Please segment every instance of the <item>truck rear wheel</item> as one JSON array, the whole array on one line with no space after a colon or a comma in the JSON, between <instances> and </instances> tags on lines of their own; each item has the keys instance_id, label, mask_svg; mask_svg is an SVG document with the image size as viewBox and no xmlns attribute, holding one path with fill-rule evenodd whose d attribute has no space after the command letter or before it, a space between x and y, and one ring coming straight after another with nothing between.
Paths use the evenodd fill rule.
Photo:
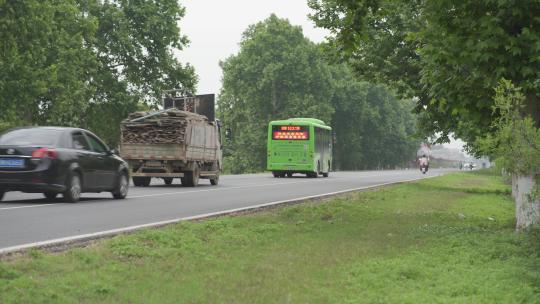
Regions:
<instances>
[{"instance_id":1,"label":"truck rear wheel","mask_svg":"<svg viewBox=\"0 0 540 304\"><path fill-rule=\"evenodd\" d=\"M185 177L182 180L183 185L189 187L195 187L198 185L199 179L199 169L197 165L195 165L193 171L188 171L185 173Z\"/></svg>"},{"instance_id":2,"label":"truck rear wheel","mask_svg":"<svg viewBox=\"0 0 540 304\"><path fill-rule=\"evenodd\" d=\"M210 178L210 181L211 185L218 185L219 181L219 175L216 175L215 178Z\"/></svg>"},{"instance_id":3,"label":"truck rear wheel","mask_svg":"<svg viewBox=\"0 0 540 304\"><path fill-rule=\"evenodd\" d=\"M167 185L171 185L173 181L173 178L169 177L165 177L167 178L163 178L165 184Z\"/></svg>"},{"instance_id":4,"label":"truck rear wheel","mask_svg":"<svg viewBox=\"0 0 540 304\"><path fill-rule=\"evenodd\" d=\"M132 178L134 186L141 186L145 187L149 186L151 181L151 177L134 177Z\"/></svg>"}]
</instances>

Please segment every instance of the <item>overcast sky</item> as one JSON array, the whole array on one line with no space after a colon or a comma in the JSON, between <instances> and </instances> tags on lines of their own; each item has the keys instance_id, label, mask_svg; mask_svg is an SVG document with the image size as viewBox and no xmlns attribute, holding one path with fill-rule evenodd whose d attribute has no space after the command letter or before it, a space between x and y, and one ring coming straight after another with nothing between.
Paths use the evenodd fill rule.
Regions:
<instances>
[{"instance_id":1,"label":"overcast sky","mask_svg":"<svg viewBox=\"0 0 540 304\"><path fill-rule=\"evenodd\" d=\"M218 94L221 87L221 80L222 74L218 61L223 60L239 51L239 44L242 34L250 25L266 19L274 12L278 17L288 19L292 24L302 26L305 36L315 42L321 42L328 33L324 30L315 27L307 16L310 12L306 0L230 0L226 1L212 0L179 0L180 4L186 8L186 15L180 22L181 31L190 39L191 43L186 49L177 54L183 64L187 62L194 66L199 79L197 93L202 94L213 93Z\"/></svg>"}]
</instances>

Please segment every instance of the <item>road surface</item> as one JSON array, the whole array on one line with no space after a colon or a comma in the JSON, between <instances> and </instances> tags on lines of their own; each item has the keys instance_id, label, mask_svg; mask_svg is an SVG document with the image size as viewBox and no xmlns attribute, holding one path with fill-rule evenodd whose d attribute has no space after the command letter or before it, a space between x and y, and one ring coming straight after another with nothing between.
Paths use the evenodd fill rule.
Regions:
<instances>
[{"instance_id":1,"label":"road surface","mask_svg":"<svg viewBox=\"0 0 540 304\"><path fill-rule=\"evenodd\" d=\"M329 178L321 178L312 179L303 177L281 178L273 178L270 173L260 174L222 176L218 186L211 186L208 180L201 180L199 186L195 188L183 187L179 185L179 179L175 179L173 185L165 186L161 180L154 179L150 187L132 187L126 200L114 200L109 193L89 193L83 194L81 201L75 204L64 203L59 199L49 202L40 194L28 194L17 192L8 192L0 204L0 251L19 246L26 246L33 243L73 237L124 228L150 224L251 206L353 189L438 175L449 171L433 169L424 176L417 170L385 171L332 172Z\"/></svg>"}]
</instances>

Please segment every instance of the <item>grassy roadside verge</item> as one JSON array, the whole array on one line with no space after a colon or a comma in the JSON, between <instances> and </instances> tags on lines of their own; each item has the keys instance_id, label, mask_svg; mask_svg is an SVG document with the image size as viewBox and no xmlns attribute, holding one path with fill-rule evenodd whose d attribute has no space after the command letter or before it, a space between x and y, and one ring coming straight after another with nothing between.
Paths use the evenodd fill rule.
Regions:
<instances>
[{"instance_id":1,"label":"grassy roadside verge","mask_svg":"<svg viewBox=\"0 0 540 304\"><path fill-rule=\"evenodd\" d=\"M241 217L227 217L200 222L183 223L162 229L151 229L101 242L89 248L72 250L59 254L48 254L32 250L27 257L0 263L0 303L56 303L60 302L111 303L540 303L540 233L516 234L514 230L514 205L508 196L509 188L496 176L471 173L458 173L442 177L355 194L321 204L304 204Z\"/></svg>"}]
</instances>

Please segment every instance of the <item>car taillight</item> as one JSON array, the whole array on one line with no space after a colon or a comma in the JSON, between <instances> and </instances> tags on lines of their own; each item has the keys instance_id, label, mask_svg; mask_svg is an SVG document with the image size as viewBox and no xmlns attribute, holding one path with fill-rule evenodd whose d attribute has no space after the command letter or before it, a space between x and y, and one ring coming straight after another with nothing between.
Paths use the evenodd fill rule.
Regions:
<instances>
[{"instance_id":1,"label":"car taillight","mask_svg":"<svg viewBox=\"0 0 540 304\"><path fill-rule=\"evenodd\" d=\"M39 148L41 149L34 150L32 153L32 158L43 158L56 159L57 157L57 153L55 150L46 148Z\"/></svg>"}]
</instances>

